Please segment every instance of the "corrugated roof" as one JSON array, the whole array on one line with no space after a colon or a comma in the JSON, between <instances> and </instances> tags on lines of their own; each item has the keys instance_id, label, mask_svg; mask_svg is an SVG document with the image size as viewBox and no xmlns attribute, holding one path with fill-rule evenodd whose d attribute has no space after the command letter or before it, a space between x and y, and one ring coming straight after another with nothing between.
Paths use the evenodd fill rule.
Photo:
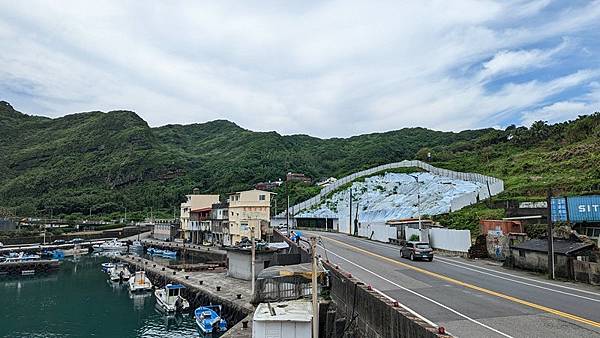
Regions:
<instances>
[{"instance_id":1,"label":"corrugated roof","mask_svg":"<svg viewBox=\"0 0 600 338\"><path fill-rule=\"evenodd\" d=\"M571 255L579 251L587 249L594 246L594 243L575 242L575 241L559 239L555 239L553 242L554 250L555 254ZM516 249L532 251L548 253L548 244L546 239L533 239L531 240L523 242L511 247Z\"/></svg>"}]
</instances>

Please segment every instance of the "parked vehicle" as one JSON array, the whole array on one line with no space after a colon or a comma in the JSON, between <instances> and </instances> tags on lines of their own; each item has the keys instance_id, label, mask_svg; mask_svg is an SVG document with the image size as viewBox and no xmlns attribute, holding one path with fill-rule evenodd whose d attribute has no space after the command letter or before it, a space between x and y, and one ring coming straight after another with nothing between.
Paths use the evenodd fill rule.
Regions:
<instances>
[{"instance_id":1,"label":"parked vehicle","mask_svg":"<svg viewBox=\"0 0 600 338\"><path fill-rule=\"evenodd\" d=\"M66 242L65 240L61 239L56 239L58 240L54 240L51 244L56 245L65 244Z\"/></svg>"},{"instance_id":2,"label":"parked vehicle","mask_svg":"<svg viewBox=\"0 0 600 338\"><path fill-rule=\"evenodd\" d=\"M417 242L409 241L402 246L400 250L400 256L403 258L410 258L411 260L422 259L430 261L434 260L433 259L433 250L429 244L424 242Z\"/></svg>"},{"instance_id":3,"label":"parked vehicle","mask_svg":"<svg viewBox=\"0 0 600 338\"><path fill-rule=\"evenodd\" d=\"M80 238L76 238L69 240L68 243L73 244L78 244L84 242L84 239Z\"/></svg>"}]
</instances>

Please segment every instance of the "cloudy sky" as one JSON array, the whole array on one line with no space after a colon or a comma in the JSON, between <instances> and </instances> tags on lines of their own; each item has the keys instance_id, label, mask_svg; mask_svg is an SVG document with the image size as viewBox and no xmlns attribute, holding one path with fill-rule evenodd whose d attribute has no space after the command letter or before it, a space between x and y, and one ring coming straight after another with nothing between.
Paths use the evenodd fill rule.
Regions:
<instances>
[{"instance_id":1,"label":"cloudy sky","mask_svg":"<svg viewBox=\"0 0 600 338\"><path fill-rule=\"evenodd\" d=\"M283 134L302 133L323 137L344 136L416 126L448 130L519 124L527 125L536 120L559 121L600 110L600 1L518 0L486 1L447 0L431 1L187 1L22 1L0 0L0 100L9 101L18 111L55 117L79 111L128 109L136 112L153 126L227 119L252 130L275 130Z\"/></svg>"}]
</instances>

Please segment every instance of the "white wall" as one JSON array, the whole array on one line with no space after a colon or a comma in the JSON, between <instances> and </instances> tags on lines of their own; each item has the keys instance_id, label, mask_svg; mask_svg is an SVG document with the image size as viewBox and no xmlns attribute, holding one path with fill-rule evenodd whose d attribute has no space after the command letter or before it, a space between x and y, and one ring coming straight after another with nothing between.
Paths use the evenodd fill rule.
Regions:
<instances>
[{"instance_id":1,"label":"white wall","mask_svg":"<svg viewBox=\"0 0 600 338\"><path fill-rule=\"evenodd\" d=\"M471 236L469 230L460 230L441 228L429 228L430 245L436 249L441 249L451 251L464 252L468 252L468 250L471 246Z\"/></svg>"},{"instance_id":2,"label":"white wall","mask_svg":"<svg viewBox=\"0 0 600 338\"><path fill-rule=\"evenodd\" d=\"M391 227L383 222L373 222L363 223L361 222L358 233L359 233L359 236L367 237L367 238L371 237L371 233L373 233L372 239L383 242L389 242L389 238L397 238L396 227Z\"/></svg>"}]
</instances>

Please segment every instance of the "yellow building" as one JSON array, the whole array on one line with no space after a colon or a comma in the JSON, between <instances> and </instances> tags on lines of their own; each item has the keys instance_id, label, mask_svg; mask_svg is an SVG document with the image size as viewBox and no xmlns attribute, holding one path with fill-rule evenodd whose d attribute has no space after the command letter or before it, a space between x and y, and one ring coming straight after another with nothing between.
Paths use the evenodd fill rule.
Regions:
<instances>
[{"instance_id":1,"label":"yellow building","mask_svg":"<svg viewBox=\"0 0 600 338\"><path fill-rule=\"evenodd\" d=\"M219 195L205 195L194 194L190 195L186 195L187 201L181 204L181 212L180 216L181 226L182 235L185 240L191 240L192 234L201 231L200 226L197 222L190 219L190 214L193 210L204 209L208 208L210 210L212 204L219 203Z\"/></svg>"},{"instance_id":2,"label":"yellow building","mask_svg":"<svg viewBox=\"0 0 600 338\"><path fill-rule=\"evenodd\" d=\"M233 193L229 197L229 244L234 245L244 237L251 238L250 228L255 228L254 232L255 238L261 238L263 234L260 227L268 227L270 220L270 201L272 193L267 191L257 190L252 190Z\"/></svg>"}]
</instances>

